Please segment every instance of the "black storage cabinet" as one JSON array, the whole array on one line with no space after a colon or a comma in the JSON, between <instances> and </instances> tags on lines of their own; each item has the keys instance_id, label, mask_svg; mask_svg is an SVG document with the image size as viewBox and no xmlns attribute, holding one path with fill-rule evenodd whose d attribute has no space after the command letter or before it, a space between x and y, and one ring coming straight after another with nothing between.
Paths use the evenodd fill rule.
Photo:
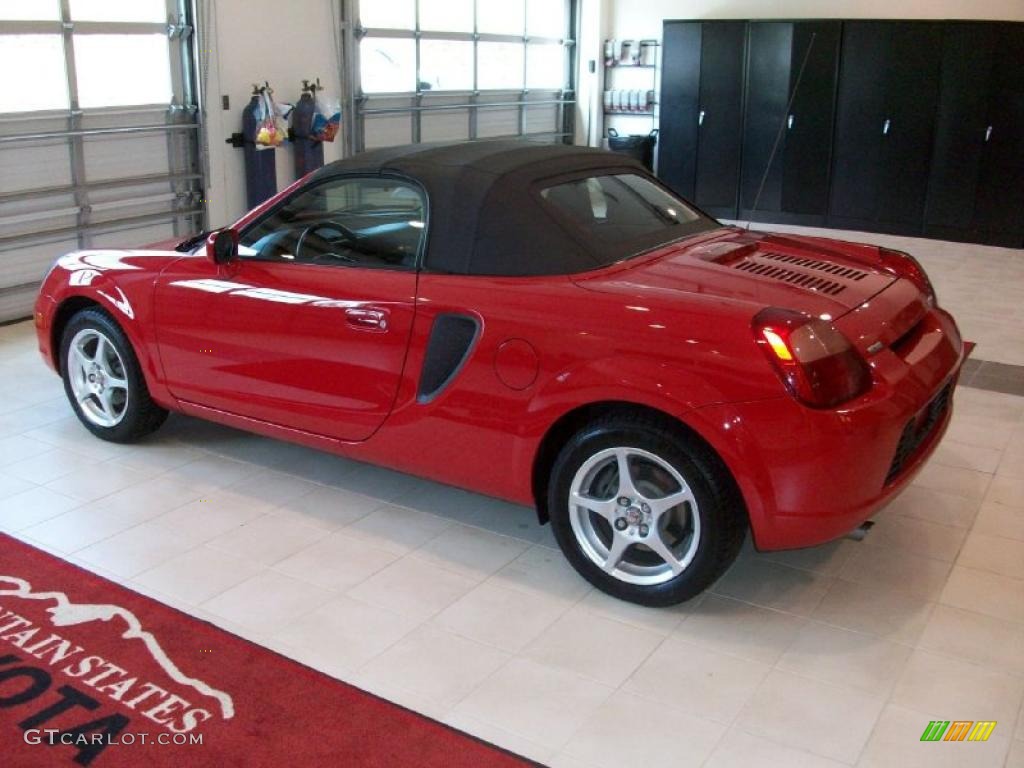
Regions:
<instances>
[{"instance_id":1,"label":"black storage cabinet","mask_svg":"<svg viewBox=\"0 0 1024 768\"><path fill-rule=\"evenodd\" d=\"M844 25L836 122L829 225L843 228L909 234L921 232L928 182L938 93L942 35L940 22L846 22Z\"/></svg>"},{"instance_id":2,"label":"black storage cabinet","mask_svg":"<svg viewBox=\"0 0 1024 768\"><path fill-rule=\"evenodd\" d=\"M942 54L941 85L932 168L925 217L925 235L944 239L981 242L1018 247L1024 240L1024 25L959 22L946 25Z\"/></svg>"},{"instance_id":3,"label":"black storage cabinet","mask_svg":"<svg viewBox=\"0 0 1024 768\"><path fill-rule=\"evenodd\" d=\"M664 31L659 172L668 185L717 217L851 229L1024 247L1024 24L1014 22L794 20L790 21L666 21Z\"/></svg>"},{"instance_id":4,"label":"black storage cabinet","mask_svg":"<svg viewBox=\"0 0 1024 768\"><path fill-rule=\"evenodd\" d=\"M670 187L715 217L735 218L737 214L743 119L743 93L746 22L717 21L713 22L666 22L660 105L661 109L659 175Z\"/></svg>"},{"instance_id":5,"label":"black storage cabinet","mask_svg":"<svg viewBox=\"0 0 1024 768\"><path fill-rule=\"evenodd\" d=\"M746 88L746 118L743 131L740 219L818 226L826 224L841 24L833 21L777 22L749 23Z\"/></svg>"}]
</instances>

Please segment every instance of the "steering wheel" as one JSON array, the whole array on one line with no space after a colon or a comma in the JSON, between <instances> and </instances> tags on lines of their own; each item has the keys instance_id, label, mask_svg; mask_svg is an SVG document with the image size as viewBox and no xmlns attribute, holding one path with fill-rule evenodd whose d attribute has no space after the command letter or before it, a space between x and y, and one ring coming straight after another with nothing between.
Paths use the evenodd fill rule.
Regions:
<instances>
[{"instance_id":1,"label":"steering wheel","mask_svg":"<svg viewBox=\"0 0 1024 768\"><path fill-rule=\"evenodd\" d=\"M301 260L301 253L303 245L309 235L316 232L317 230L330 227L340 231L343 236L349 241L356 241L358 237L357 233L345 226L333 221L319 221L305 228L300 235L296 242L294 256L297 261ZM330 255L346 261L356 261L350 257L340 254L330 252ZM325 242L326 238L319 238Z\"/></svg>"}]
</instances>

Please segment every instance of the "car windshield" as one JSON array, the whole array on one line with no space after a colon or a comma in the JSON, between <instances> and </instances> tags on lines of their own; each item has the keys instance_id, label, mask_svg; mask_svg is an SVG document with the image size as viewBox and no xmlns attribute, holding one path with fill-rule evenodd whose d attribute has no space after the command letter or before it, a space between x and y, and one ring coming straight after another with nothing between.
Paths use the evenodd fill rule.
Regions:
<instances>
[{"instance_id":1,"label":"car windshield","mask_svg":"<svg viewBox=\"0 0 1024 768\"><path fill-rule=\"evenodd\" d=\"M699 232L715 228L718 224L654 182L637 174L607 174L580 178L546 187L539 191L542 199L582 232L585 237L596 242L625 246L627 251L637 252Z\"/></svg>"}]
</instances>

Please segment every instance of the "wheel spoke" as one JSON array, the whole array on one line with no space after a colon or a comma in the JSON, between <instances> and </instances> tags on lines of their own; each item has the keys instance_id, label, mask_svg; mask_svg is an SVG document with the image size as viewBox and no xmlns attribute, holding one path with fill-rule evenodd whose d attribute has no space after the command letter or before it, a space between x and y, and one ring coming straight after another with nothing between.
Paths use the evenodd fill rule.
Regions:
<instances>
[{"instance_id":1,"label":"wheel spoke","mask_svg":"<svg viewBox=\"0 0 1024 768\"><path fill-rule=\"evenodd\" d=\"M105 370L107 369L106 356L106 341L104 336L97 334L97 340L96 349L93 356L93 361L97 363Z\"/></svg>"},{"instance_id":2,"label":"wheel spoke","mask_svg":"<svg viewBox=\"0 0 1024 768\"><path fill-rule=\"evenodd\" d=\"M682 490L661 498L651 499L647 500L654 518L656 520L667 511L677 506L686 502L692 502L693 498L692 493L687 489Z\"/></svg>"},{"instance_id":3,"label":"wheel spoke","mask_svg":"<svg viewBox=\"0 0 1024 768\"><path fill-rule=\"evenodd\" d=\"M104 357L99 363L104 374L108 380L115 379L121 379L123 375L123 365L121 362L120 357L116 349L111 345L107 345ZM114 365L121 366L121 372L116 371Z\"/></svg>"},{"instance_id":4,"label":"wheel spoke","mask_svg":"<svg viewBox=\"0 0 1024 768\"><path fill-rule=\"evenodd\" d=\"M618 565L627 549L631 546L632 542L624 536L616 534L613 536L609 552L602 567L605 572L610 573L614 571Z\"/></svg>"},{"instance_id":5,"label":"wheel spoke","mask_svg":"<svg viewBox=\"0 0 1024 768\"><path fill-rule=\"evenodd\" d=\"M617 496L632 499L639 495L638 494L634 485L629 462L629 452L625 449L618 449L616 453L619 481Z\"/></svg>"},{"instance_id":6,"label":"wheel spoke","mask_svg":"<svg viewBox=\"0 0 1024 768\"><path fill-rule=\"evenodd\" d=\"M113 419L117 418L113 408L112 397L113 393L108 387L98 394L98 399L100 403L100 407L103 412L108 418Z\"/></svg>"},{"instance_id":7,"label":"wheel spoke","mask_svg":"<svg viewBox=\"0 0 1024 768\"><path fill-rule=\"evenodd\" d=\"M128 390L128 385L126 379L120 378L115 376L111 376L106 378L105 384L108 389L117 389Z\"/></svg>"},{"instance_id":8,"label":"wheel spoke","mask_svg":"<svg viewBox=\"0 0 1024 768\"><path fill-rule=\"evenodd\" d=\"M73 345L71 348L72 359L75 365L79 368L81 373L84 375L90 362L89 360L81 348L77 345Z\"/></svg>"},{"instance_id":9,"label":"wheel spoke","mask_svg":"<svg viewBox=\"0 0 1024 768\"><path fill-rule=\"evenodd\" d=\"M661 537L661 535L657 528L653 528L649 537L644 542L647 546L667 563L672 571L673 575L677 575L682 572L683 568L681 563Z\"/></svg>"},{"instance_id":10,"label":"wheel spoke","mask_svg":"<svg viewBox=\"0 0 1024 768\"><path fill-rule=\"evenodd\" d=\"M583 507L598 514L609 522L613 522L615 518L615 514L618 507L616 499L604 500L591 497L574 491L571 496L572 503Z\"/></svg>"}]
</instances>

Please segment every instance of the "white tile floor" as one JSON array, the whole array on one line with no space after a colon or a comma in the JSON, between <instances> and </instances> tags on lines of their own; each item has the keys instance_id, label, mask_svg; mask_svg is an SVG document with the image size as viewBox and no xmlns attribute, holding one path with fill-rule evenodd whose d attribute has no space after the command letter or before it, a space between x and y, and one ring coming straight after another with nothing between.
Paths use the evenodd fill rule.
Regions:
<instances>
[{"instance_id":1,"label":"white tile floor","mask_svg":"<svg viewBox=\"0 0 1024 768\"><path fill-rule=\"evenodd\" d=\"M797 553L756 554L747 546L734 568L702 599L667 610L645 610L596 593L570 570L531 510L176 415L148 442L133 446L109 445L93 438L71 417L57 378L38 361L30 325L0 327L0 529L106 576L313 666L557 768L814 766L1024 766L1024 399L965 387L958 391L955 421L942 448L910 489L879 517L877 526L863 543L845 540ZM921 744L918 739L930 719L993 719L999 724L986 744ZM956 284L940 270L935 281L946 298L957 295ZM1023 289L1019 277L1000 297Z\"/></svg>"}]
</instances>

